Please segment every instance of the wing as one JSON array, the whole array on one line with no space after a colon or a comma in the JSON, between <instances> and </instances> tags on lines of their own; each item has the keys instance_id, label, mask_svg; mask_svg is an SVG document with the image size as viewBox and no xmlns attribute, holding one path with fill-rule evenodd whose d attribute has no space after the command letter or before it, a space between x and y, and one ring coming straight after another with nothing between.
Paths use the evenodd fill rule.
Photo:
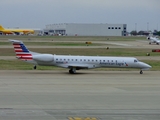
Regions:
<instances>
[{"instance_id":1,"label":"wing","mask_svg":"<svg viewBox=\"0 0 160 120\"><path fill-rule=\"evenodd\" d=\"M15 31L11 31L13 34L17 35L24 34L21 32Z\"/></svg>"},{"instance_id":2,"label":"wing","mask_svg":"<svg viewBox=\"0 0 160 120\"><path fill-rule=\"evenodd\" d=\"M71 69L72 68L76 68L76 70L82 69L86 69L90 68L90 66L85 64L86 65L74 64L68 64L68 68Z\"/></svg>"}]
</instances>

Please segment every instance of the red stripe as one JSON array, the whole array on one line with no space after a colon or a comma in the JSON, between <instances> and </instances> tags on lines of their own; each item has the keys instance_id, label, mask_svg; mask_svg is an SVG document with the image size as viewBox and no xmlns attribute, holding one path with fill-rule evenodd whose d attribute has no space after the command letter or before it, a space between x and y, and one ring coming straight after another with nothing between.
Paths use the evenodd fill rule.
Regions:
<instances>
[{"instance_id":1,"label":"red stripe","mask_svg":"<svg viewBox=\"0 0 160 120\"><path fill-rule=\"evenodd\" d=\"M15 52L23 52L23 50L22 49L18 49L16 50L15 48Z\"/></svg>"},{"instance_id":2,"label":"red stripe","mask_svg":"<svg viewBox=\"0 0 160 120\"><path fill-rule=\"evenodd\" d=\"M18 56L33 56L30 54L15 54Z\"/></svg>"},{"instance_id":3,"label":"red stripe","mask_svg":"<svg viewBox=\"0 0 160 120\"><path fill-rule=\"evenodd\" d=\"M19 59L30 60L32 60L32 56L20 56Z\"/></svg>"},{"instance_id":4,"label":"red stripe","mask_svg":"<svg viewBox=\"0 0 160 120\"><path fill-rule=\"evenodd\" d=\"M12 45L15 47L22 47L19 45Z\"/></svg>"},{"instance_id":5,"label":"red stripe","mask_svg":"<svg viewBox=\"0 0 160 120\"><path fill-rule=\"evenodd\" d=\"M32 56L18 56L16 57L23 58L32 58Z\"/></svg>"},{"instance_id":6,"label":"red stripe","mask_svg":"<svg viewBox=\"0 0 160 120\"><path fill-rule=\"evenodd\" d=\"M25 59L29 58L27 59L32 59L32 56L22 56L19 58L27 58Z\"/></svg>"}]
</instances>

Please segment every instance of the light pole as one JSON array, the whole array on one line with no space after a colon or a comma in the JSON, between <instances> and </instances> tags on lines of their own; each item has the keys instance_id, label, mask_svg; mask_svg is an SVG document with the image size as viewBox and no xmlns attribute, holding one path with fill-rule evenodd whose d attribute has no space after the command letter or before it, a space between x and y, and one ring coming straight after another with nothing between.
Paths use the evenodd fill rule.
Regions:
<instances>
[{"instance_id":1,"label":"light pole","mask_svg":"<svg viewBox=\"0 0 160 120\"><path fill-rule=\"evenodd\" d=\"M147 22L147 31L149 31L149 22Z\"/></svg>"},{"instance_id":2,"label":"light pole","mask_svg":"<svg viewBox=\"0 0 160 120\"><path fill-rule=\"evenodd\" d=\"M137 31L137 23L135 23L135 31Z\"/></svg>"}]
</instances>

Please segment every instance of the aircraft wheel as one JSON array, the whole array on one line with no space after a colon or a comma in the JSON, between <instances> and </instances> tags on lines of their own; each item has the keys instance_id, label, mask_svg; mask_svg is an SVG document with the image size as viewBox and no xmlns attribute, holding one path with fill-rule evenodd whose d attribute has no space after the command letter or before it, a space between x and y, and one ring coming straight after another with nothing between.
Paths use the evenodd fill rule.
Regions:
<instances>
[{"instance_id":1,"label":"aircraft wheel","mask_svg":"<svg viewBox=\"0 0 160 120\"><path fill-rule=\"evenodd\" d=\"M34 68L35 69L38 67L35 65Z\"/></svg>"},{"instance_id":2,"label":"aircraft wheel","mask_svg":"<svg viewBox=\"0 0 160 120\"><path fill-rule=\"evenodd\" d=\"M69 71L70 74L73 74L71 68Z\"/></svg>"},{"instance_id":3,"label":"aircraft wheel","mask_svg":"<svg viewBox=\"0 0 160 120\"><path fill-rule=\"evenodd\" d=\"M143 72L144 71L140 70L140 74L143 74Z\"/></svg>"},{"instance_id":4,"label":"aircraft wheel","mask_svg":"<svg viewBox=\"0 0 160 120\"><path fill-rule=\"evenodd\" d=\"M76 70L72 69L70 69L69 72L71 74L75 74L76 72Z\"/></svg>"}]
</instances>

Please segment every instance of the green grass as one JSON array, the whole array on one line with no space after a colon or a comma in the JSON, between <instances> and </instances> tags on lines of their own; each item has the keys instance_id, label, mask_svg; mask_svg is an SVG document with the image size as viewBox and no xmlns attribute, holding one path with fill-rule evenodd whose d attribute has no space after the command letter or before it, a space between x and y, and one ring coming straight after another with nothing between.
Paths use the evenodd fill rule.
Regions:
<instances>
[{"instance_id":1,"label":"green grass","mask_svg":"<svg viewBox=\"0 0 160 120\"><path fill-rule=\"evenodd\" d=\"M54 42L50 41L52 42L25 42L25 45L36 46L86 46L87 44L84 42ZM0 42L0 45L6 45L10 46L13 45L9 42ZM101 46L104 44L93 43L91 44L89 44L89 46Z\"/></svg>"},{"instance_id":2,"label":"green grass","mask_svg":"<svg viewBox=\"0 0 160 120\"><path fill-rule=\"evenodd\" d=\"M156 52L152 53L152 50L150 49L142 49L138 48L140 49L130 48L114 48L106 49L105 47L103 48L89 48L89 46L86 48L53 48L55 47L51 48L30 48L31 51L42 53L58 54L69 55L81 55L94 56L98 55L99 56L146 56L146 53L150 53L153 56L160 56L160 53ZM0 56L14 56L15 54L14 49L12 48L0 48Z\"/></svg>"},{"instance_id":3,"label":"green grass","mask_svg":"<svg viewBox=\"0 0 160 120\"><path fill-rule=\"evenodd\" d=\"M20 60L0 60L0 70L32 70L33 69L33 65ZM38 68L36 69L41 70L48 70L61 69L54 66L38 66Z\"/></svg>"},{"instance_id":4,"label":"green grass","mask_svg":"<svg viewBox=\"0 0 160 120\"><path fill-rule=\"evenodd\" d=\"M118 37L114 36L0 36L0 40L16 39L18 40L33 41L56 41L54 40L63 41L133 41L138 39L139 40L144 40L147 38L143 36L142 37L136 36L123 36L119 37L118 35Z\"/></svg>"}]
</instances>

